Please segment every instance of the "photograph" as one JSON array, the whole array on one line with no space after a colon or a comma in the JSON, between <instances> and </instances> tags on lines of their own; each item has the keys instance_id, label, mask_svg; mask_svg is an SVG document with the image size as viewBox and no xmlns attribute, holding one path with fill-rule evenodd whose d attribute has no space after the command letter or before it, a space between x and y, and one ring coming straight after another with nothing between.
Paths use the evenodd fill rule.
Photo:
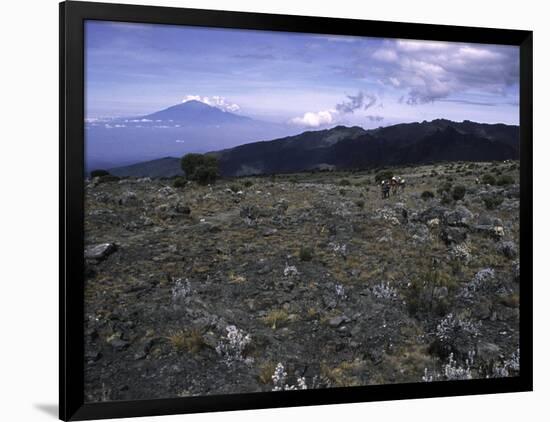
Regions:
<instances>
[{"instance_id":1,"label":"photograph","mask_svg":"<svg viewBox=\"0 0 550 422\"><path fill-rule=\"evenodd\" d=\"M84 174L84 349L83 390L86 403L257 393L520 377L520 46L514 45L392 38L85 19L83 24Z\"/></svg>"}]
</instances>

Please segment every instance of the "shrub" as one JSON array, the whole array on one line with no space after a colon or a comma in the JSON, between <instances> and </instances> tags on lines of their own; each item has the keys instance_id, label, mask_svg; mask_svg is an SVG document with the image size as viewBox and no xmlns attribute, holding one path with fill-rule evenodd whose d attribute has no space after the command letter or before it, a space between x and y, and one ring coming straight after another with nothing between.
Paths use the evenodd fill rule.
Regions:
<instances>
[{"instance_id":1,"label":"shrub","mask_svg":"<svg viewBox=\"0 0 550 422\"><path fill-rule=\"evenodd\" d=\"M235 193L236 193L241 190L241 186L237 184L233 184L229 186L229 189Z\"/></svg>"},{"instance_id":2,"label":"shrub","mask_svg":"<svg viewBox=\"0 0 550 422\"><path fill-rule=\"evenodd\" d=\"M181 160L181 168L185 171L186 175L189 180L194 180L201 184L207 184L215 182L219 175L219 166L218 159L211 155L196 154L192 153L184 156Z\"/></svg>"},{"instance_id":3,"label":"shrub","mask_svg":"<svg viewBox=\"0 0 550 422\"><path fill-rule=\"evenodd\" d=\"M463 199L465 195L466 191L466 190L465 186L461 185L456 185L452 190L451 192L452 198L456 201Z\"/></svg>"},{"instance_id":4,"label":"shrub","mask_svg":"<svg viewBox=\"0 0 550 422\"><path fill-rule=\"evenodd\" d=\"M311 261L313 258L313 249L309 247L305 246L302 246L300 249L299 253L299 257L301 261Z\"/></svg>"},{"instance_id":5,"label":"shrub","mask_svg":"<svg viewBox=\"0 0 550 422\"><path fill-rule=\"evenodd\" d=\"M194 174L194 179L200 184L206 185L212 183L214 183L218 176L218 173L216 168L204 166L199 166L196 170Z\"/></svg>"},{"instance_id":6,"label":"shrub","mask_svg":"<svg viewBox=\"0 0 550 422\"><path fill-rule=\"evenodd\" d=\"M514 183L514 179L512 176L508 175L502 175L504 176L500 176L496 181L496 185L500 186L504 186L509 185Z\"/></svg>"},{"instance_id":7,"label":"shrub","mask_svg":"<svg viewBox=\"0 0 550 422\"><path fill-rule=\"evenodd\" d=\"M452 184L449 182L445 182L437 188L437 193L441 195L442 194L445 192L450 192L452 189Z\"/></svg>"},{"instance_id":8,"label":"shrub","mask_svg":"<svg viewBox=\"0 0 550 422\"><path fill-rule=\"evenodd\" d=\"M499 196L495 195L490 196L486 197L483 199L486 209L489 210L493 210L495 209L502 204L503 200L503 198Z\"/></svg>"},{"instance_id":9,"label":"shrub","mask_svg":"<svg viewBox=\"0 0 550 422\"><path fill-rule=\"evenodd\" d=\"M451 194L447 191L443 191L442 194L440 202L443 205L448 205L452 203L452 198Z\"/></svg>"},{"instance_id":10,"label":"shrub","mask_svg":"<svg viewBox=\"0 0 550 422\"><path fill-rule=\"evenodd\" d=\"M341 196L345 196L347 191L345 189L341 189L340 188L339 193Z\"/></svg>"},{"instance_id":11,"label":"shrub","mask_svg":"<svg viewBox=\"0 0 550 422\"><path fill-rule=\"evenodd\" d=\"M393 171L389 170L381 170L383 171L379 171L375 176L375 181L376 183L380 183L382 180L386 180L391 179L394 175Z\"/></svg>"},{"instance_id":12,"label":"shrub","mask_svg":"<svg viewBox=\"0 0 550 422\"><path fill-rule=\"evenodd\" d=\"M249 180L247 180L242 184L246 187L251 187L253 184L253 182Z\"/></svg>"},{"instance_id":13,"label":"shrub","mask_svg":"<svg viewBox=\"0 0 550 422\"><path fill-rule=\"evenodd\" d=\"M433 192L427 190L422 192L421 197L424 200L428 200L435 197L433 196L435 196Z\"/></svg>"},{"instance_id":14,"label":"shrub","mask_svg":"<svg viewBox=\"0 0 550 422\"><path fill-rule=\"evenodd\" d=\"M90 172L91 179L92 178L106 176L110 175L110 173L106 170L101 169L97 169Z\"/></svg>"},{"instance_id":15,"label":"shrub","mask_svg":"<svg viewBox=\"0 0 550 422\"><path fill-rule=\"evenodd\" d=\"M484 174L481 180L483 184L494 185L496 182L495 178L493 175L489 174Z\"/></svg>"},{"instance_id":16,"label":"shrub","mask_svg":"<svg viewBox=\"0 0 550 422\"><path fill-rule=\"evenodd\" d=\"M365 205L365 201L363 200L358 200L354 203L360 208L363 209Z\"/></svg>"},{"instance_id":17,"label":"shrub","mask_svg":"<svg viewBox=\"0 0 550 422\"><path fill-rule=\"evenodd\" d=\"M343 179L339 181L339 185L342 186L350 186L351 184L351 182L347 179Z\"/></svg>"},{"instance_id":18,"label":"shrub","mask_svg":"<svg viewBox=\"0 0 550 422\"><path fill-rule=\"evenodd\" d=\"M98 182L101 183L112 182L116 182L120 180L120 177L109 174L105 175L98 178Z\"/></svg>"},{"instance_id":19,"label":"shrub","mask_svg":"<svg viewBox=\"0 0 550 422\"><path fill-rule=\"evenodd\" d=\"M187 183L187 182L186 178L182 177L177 177L174 179L173 186L176 188L184 188Z\"/></svg>"}]
</instances>

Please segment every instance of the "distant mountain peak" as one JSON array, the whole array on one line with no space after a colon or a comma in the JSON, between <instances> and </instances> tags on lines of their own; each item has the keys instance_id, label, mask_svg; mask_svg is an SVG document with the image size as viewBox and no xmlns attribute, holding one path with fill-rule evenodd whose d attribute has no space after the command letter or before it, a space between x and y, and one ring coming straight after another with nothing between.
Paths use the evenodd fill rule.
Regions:
<instances>
[{"instance_id":1,"label":"distant mountain peak","mask_svg":"<svg viewBox=\"0 0 550 422\"><path fill-rule=\"evenodd\" d=\"M221 111L224 111L216 107L210 105L198 100L188 100L173 106L171 107L184 108L189 108L202 109L206 110L209 109L216 108Z\"/></svg>"},{"instance_id":2,"label":"distant mountain peak","mask_svg":"<svg viewBox=\"0 0 550 422\"><path fill-rule=\"evenodd\" d=\"M215 124L237 122L241 122L245 120L252 120L247 117L241 116L218 108L197 100L190 100L169 107L164 109L142 117L149 120L155 120L179 122L186 124Z\"/></svg>"}]
</instances>

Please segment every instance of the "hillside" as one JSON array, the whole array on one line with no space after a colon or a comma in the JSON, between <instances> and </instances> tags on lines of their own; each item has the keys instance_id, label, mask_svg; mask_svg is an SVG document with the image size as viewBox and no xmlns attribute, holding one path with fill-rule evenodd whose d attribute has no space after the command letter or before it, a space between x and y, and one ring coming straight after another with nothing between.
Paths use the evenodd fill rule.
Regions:
<instances>
[{"instance_id":1,"label":"hillside","mask_svg":"<svg viewBox=\"0 0 550 422\"><path fill-rule=\"evenodd\" d=\"M519 167L517 162L453 163L393 168L394 172L408 180L406 189L383 200L372 171L303 173L220 181L211 187L190 183L176 189L170 181L145 179L93 180L86 184L86 271L85 382L88 401L130 400L270 391L281 386L272 378L279 363L287 374L286 385L318 388L516 376L519 370ZM491 175L498 181L493 186L475 183L479 175Z\"/></svg>"}]
</instances>

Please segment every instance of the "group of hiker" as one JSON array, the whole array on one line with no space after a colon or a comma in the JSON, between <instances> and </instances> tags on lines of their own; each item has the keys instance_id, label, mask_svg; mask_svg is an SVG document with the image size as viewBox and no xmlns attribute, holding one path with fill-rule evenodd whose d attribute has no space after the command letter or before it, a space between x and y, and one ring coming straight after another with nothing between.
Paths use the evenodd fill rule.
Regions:
<instances>
[{"instance_id":1,"label":"group of hiker","mask_svg":"<svg viewBox=\"0 0 550 422\"><path fill-rule=\"evenodd\" d=\"M394 176L388 180L382 180L380 185L381 187L382 200L390 197L390 194L395 195L399 194L399 193L404 191L406 183L404 179L399 176Z\"/></svg>"}]
</instances>

